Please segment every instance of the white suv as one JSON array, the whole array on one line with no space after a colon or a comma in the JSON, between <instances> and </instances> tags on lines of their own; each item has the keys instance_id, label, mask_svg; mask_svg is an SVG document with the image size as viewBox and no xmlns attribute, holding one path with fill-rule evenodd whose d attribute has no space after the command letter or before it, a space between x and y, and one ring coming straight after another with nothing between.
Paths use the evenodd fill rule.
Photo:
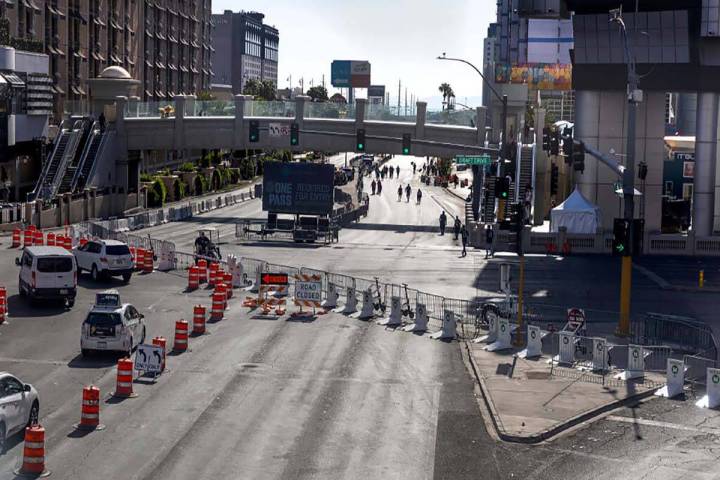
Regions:
<instances>
[{"instance_id":1,"label":"white suv","mask_svg":"<svg viewBox=\"0 0 720 480\"><path fill-rule=\"evenodd\" d=\"M0 372L0 454L4 453L6 445L6 439L15 434L24 430L25 427L33 423L37 423L39 416L39 402L38 393L32 385L23 383L14 376L5 372Z\"/></svg>"},{"instance_id":2,"label":"white suv","mask_svg":"<svg viewBox=\"0 0 720 480\"><path fill-rule=\"evenodd\" d=\"M78 273L80 273L84 270L91 273L93 280L97 281L103 276L122 276L124 283L129 282L131 277L134 266L131 253L127 245L119 241L113 240L94 240L88 242L82 246L76 247L73 251L77 263Z\"/></svg>"},{"instance_id":3,"label":"white suv","mask_svg":"<svg viewBox=\"0 0 720 480\"><path fill-rule=\"evenodd\" d=\"M146 327L144 321L144 315L140 314L132 304L122 304L118 290L109 290L96 294L96 301L82 325L80 342L82 356L88 356L91 352L100 351L107 351L122 352L130 356L136 346L144 343L146 335Z\"/></svg>"}]
</instances>

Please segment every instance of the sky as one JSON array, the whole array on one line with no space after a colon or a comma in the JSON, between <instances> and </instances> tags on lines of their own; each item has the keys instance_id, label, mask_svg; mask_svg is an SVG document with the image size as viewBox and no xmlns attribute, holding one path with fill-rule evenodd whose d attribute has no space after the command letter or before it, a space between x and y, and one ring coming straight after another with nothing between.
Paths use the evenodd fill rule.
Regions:
<instances>
[{"instance_id":1,"label":"sky","mask_svg":"<svg viewBox=\"0 0 720 480\"><path fill-rule=\"evenodd\" d=\"M321 83L323 74L331 95L336 90L330 87L330 69L332 60L368 60L371 64L372 85L384 85L391 94L391 104L397 104L398 80L402 82L402 102L407 86L409 99L411 94L432 104L437 102L438 86L447 81L454 90L457 101L463 103L466 97L471 106L479 105L483 81L472 68L461 63L435 60L443 51L449 56L464 58L482 69L482 45L489 24L495 17L495 0L212 0L213 14L227 10L258 11L265 14L265 23L275 26L280 31L278 88L289 87L288 77L292 75L293 86L298 86L301 76L305 79L304 88L308 90L311 79L316 85Z\"/></svg>"}]
</instances>

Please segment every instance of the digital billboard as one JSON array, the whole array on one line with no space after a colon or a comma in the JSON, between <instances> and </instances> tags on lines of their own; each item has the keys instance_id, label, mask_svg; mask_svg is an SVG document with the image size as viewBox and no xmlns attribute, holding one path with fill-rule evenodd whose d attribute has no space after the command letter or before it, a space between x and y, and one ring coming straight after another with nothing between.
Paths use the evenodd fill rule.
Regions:
<instances>
[{"instance_id":1,"label":"digital billboard","mask_svg":"<svg viewBox=\"0 0 720 480\"><path fill-rule=\"evenodd\" d=\"M262 206L264 211L279 213L319 215L324 215L332 213L334 201L334 165L327 164L269 162L264 162Z\"/></svg>"}]
</instances>

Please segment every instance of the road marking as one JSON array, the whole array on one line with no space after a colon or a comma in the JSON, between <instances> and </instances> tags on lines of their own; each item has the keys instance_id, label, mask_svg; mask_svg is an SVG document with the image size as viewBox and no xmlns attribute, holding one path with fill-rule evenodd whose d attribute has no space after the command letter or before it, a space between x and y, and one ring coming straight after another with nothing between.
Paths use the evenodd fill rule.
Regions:
<instances>
[{"instance_id":1,"label":"road marking","mask_svg":"<svg viewBox=\"0 0 720 480\"><path fill-rule=\"evenodd\" d=\"M27 359L22 358L18 358L0 357L0 363L4 362L13 363L22 363L42 365L54 365L59 366L66 365L67 362L52 360Z\"/></svg>"},{"instance_id":2,"label":"road marking","mask_svg":"<svg viewBox=\"0 0 720 480\"><path fill-rule=\"evenodd\" d=\"M612 415L606 417L607 420L624 423L637 424L647 426L672 429L685 431L706 433L711 434L720 435L720 428L704 427L698 427L671 423L646 419L640 418L635 418Z\"/></svg>"}]
</instances>

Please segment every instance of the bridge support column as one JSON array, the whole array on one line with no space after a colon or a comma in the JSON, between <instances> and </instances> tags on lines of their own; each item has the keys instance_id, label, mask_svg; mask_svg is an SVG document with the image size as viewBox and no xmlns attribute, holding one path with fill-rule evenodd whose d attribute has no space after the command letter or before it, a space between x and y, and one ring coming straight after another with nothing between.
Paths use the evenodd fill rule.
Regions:
<instances>
[{"instance_id":1,"label":"bridge support column","mask_svg":"<svg viewBox=\"0 0 720 480\"><path fill-rule=\"evenodd\" d=\"M693 202L692 229L696 236L711 236L713 231L715 199L714 200L717 156L718 152L718 129L719 97L717 93L703 92L697 95L696 133Z\"/></svg>"},{"instance_id":2,"label":"bridge support column","mask_svg":"<svg viewBox=\"0 0 720 480\"><path fill-rule=\"evenodd\" d=\"M245 147L245 140L243 134L244 130L243 126L244 120L244 112L245 102L251 98L250 96L242 95L234 95L235 107L235 112L233 132L233 146L237 151Z\"/></svg>"},{"instance_id":3,"label":"bridge support column","mask_svg":"<svg viewBox=\"0 0 720 480\"><path fill-rule=\"evenodd\" d=\"M473 219L477 222L479 219L479 214L481 197L483 186L482 186L484 174L479 165L473 165L472 168L473 177L472 192L472 207ZM476 108L476 119L477 141L477 145L484 145L485 137L486 111L487 111L486 107L481 106Z\"/></svg>"},{"instance_id":4,"label":"bridge support column","mask_svg":"<svg viewBox=\"0 0 720 480\"><path fill-rule=\"evenodd\" d=\"M124 114L126 104L128 100L126 96L116 97L115 106L116 110L115 115L115 125L117 136L117 149L116 166L115 185L119 186L123 192L127 192L128 186L128 145Z\"/></svg>"},{"instance_id":5,"label":"bridge support column","mask_svg":"<svg viewBox=\"0 0 720 480\"><path fill-rule=\"evenodd\" d=\"M415 103L417 108L416 119L415 138L421 140L425 138L426 113L427 111L427 102L419 101Z\"/></svg>"},{"instance_id":6,"label":"bridge support column","mask_svg":"<svg viewBox=\"0 0 720 480\"><path fill-rule=\"evenodd\" d=\"M185 136L184 126L185 106L185 97L182 95L177 95L174 97L175 107L174 132L173 147L176 152L181 152L184 150Z\"/></svg>"}]
</instances>

